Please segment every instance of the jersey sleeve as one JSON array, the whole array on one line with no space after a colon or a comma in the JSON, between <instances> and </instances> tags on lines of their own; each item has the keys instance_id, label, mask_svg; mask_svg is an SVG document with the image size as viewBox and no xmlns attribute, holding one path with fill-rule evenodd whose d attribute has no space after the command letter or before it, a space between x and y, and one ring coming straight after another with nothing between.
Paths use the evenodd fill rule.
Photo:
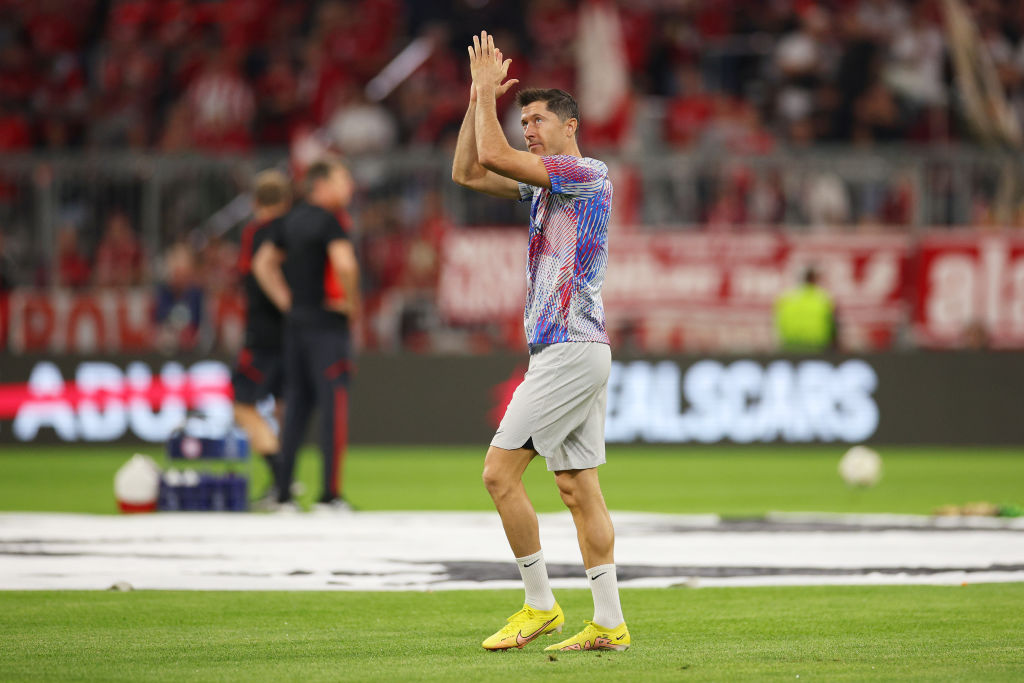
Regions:
<instances>
[{"instance_id":1,"label":"jersey sleeve","mask_svg":"<svg viewBox=\"0 0 1024 683\"><path fill-rule=\"evenodd\" d=\"M535 192L536 188L528 184L520 182L518 185L520 196L520 201L524 202L531 201Z\"/></svg>"},{"instance_id":2,"label":"jersey sleeve","mask_svg":"<svg viewBox=\"0 0 1024 683\"><path fill-rule=\"evenodd\" d=\"M592 197L600 192L607 177L606 172L587 163L582 158L569 155L542 156L542 161L548 174L554 194L561 194L584 198Z\"/></svg>"},{"instance_id":3,"label":"jersey sleeve","mask_svg":"<svg viewBox=\"0 0 1024 683\"><path fill-rule=\"evenodd\" d=\"M335 215L325 212L324 219L322 222L322 232L324 244L328 244L333 241L340 239L349 240L349 234Z\"/></svg>"},{"instance_id":4,"label":"jersey sleeve","mask_svg":"<svg viewBox=\"0 0 1024 683\"><path fill-rule=\"evenodd\" d=\"M265 235L263 239L281 249L286 249L284 225L284 221L283 216L275 219L269 224L265 230ZM254 245L253 249L254 253L258 245Z\"/></svg>"}]
</instances>

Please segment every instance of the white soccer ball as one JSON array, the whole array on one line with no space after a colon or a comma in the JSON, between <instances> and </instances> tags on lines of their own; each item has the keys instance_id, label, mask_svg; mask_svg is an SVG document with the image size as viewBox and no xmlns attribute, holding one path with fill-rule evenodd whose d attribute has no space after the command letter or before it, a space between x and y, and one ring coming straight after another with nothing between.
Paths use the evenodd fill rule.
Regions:
<instances>
[{"instance_id":1,"label":"white soccer ball","mask_svg":"<svg viewBox=\"0 0 1024 683\"><path fill-rule=\"evenodd\" d=\"M882 474L882 460L878 453L872 449L862 445L857 445L849 449L840 460L838 470L841 477L850 486L870 487L878 483Z\"/></svg>"}]
</instances>

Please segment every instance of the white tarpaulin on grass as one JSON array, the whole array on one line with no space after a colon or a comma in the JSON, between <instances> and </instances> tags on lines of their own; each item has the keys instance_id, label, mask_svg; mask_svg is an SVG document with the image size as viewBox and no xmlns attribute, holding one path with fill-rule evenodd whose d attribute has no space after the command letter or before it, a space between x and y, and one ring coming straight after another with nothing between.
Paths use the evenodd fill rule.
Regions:
<instances>
[{"instance_id":1,"label":"white tarpaulin on grass","mask_svg":"<svg viewBox=\"0 0 1024 683\"><path fill-rule=\"evenodd\" d=\"M344 514L234 514L192 513L119 516L0 513L0 589L105 589L123 581L138 589L239 590L428 590L520 587L519 575L496 514L444 512L363 512ZM716 517L613 513L617 535L616 558L622 587L848 584L949 584L1024 580L1024 520L954 519L896 516L775 515L763 520L720 520ZM569 513L540 515L542 543L554 587L586 587L574 528Z\"/></svg>"}]
</instances>

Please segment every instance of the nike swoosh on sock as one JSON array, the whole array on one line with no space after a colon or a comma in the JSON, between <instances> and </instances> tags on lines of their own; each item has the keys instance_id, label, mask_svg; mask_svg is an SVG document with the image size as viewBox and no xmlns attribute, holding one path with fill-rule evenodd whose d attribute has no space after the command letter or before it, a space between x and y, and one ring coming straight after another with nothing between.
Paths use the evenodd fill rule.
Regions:
<instances>
[{"instance_id":1,"label":"nike swoosh on sock","mask_svg":"<svg viewBox=\"0 0 1024 683\"><path fill-rule=\"evenodd\" d=\"M606 574L608 572L603 572L599 574L592 577L591 578L592 581L597 579L602 576Z\"/></svg>"}]
</instances>

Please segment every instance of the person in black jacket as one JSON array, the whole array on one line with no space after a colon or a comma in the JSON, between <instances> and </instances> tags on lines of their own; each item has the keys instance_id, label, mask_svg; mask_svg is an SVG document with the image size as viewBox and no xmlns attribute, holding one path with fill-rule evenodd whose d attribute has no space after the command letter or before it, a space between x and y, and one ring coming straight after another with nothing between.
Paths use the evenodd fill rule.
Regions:
<instances>
[{"instance_id":1,"label":"person in black jacket","mask_svg":"<svg viewBox=\"0 0 1024 683\"><path fill-rule=\"evenodd\" d=\"M323 457L323 491L316 507L331 510L350 509L342 494L342 471L348 435L348 390L351 367L350 324L359 311L358 266L353 245L337 216L351 200L353 184L347 169L337 160L320 160L309 167L304 180L306 199L296 204L274 227L273 232L256 253L253 269L259 285L284 315L285 412L276 482L280 505L295 508L290 491L297 453L314 409L319 408L321 420L318 441Z\"/></svg>"}]
</instances>

